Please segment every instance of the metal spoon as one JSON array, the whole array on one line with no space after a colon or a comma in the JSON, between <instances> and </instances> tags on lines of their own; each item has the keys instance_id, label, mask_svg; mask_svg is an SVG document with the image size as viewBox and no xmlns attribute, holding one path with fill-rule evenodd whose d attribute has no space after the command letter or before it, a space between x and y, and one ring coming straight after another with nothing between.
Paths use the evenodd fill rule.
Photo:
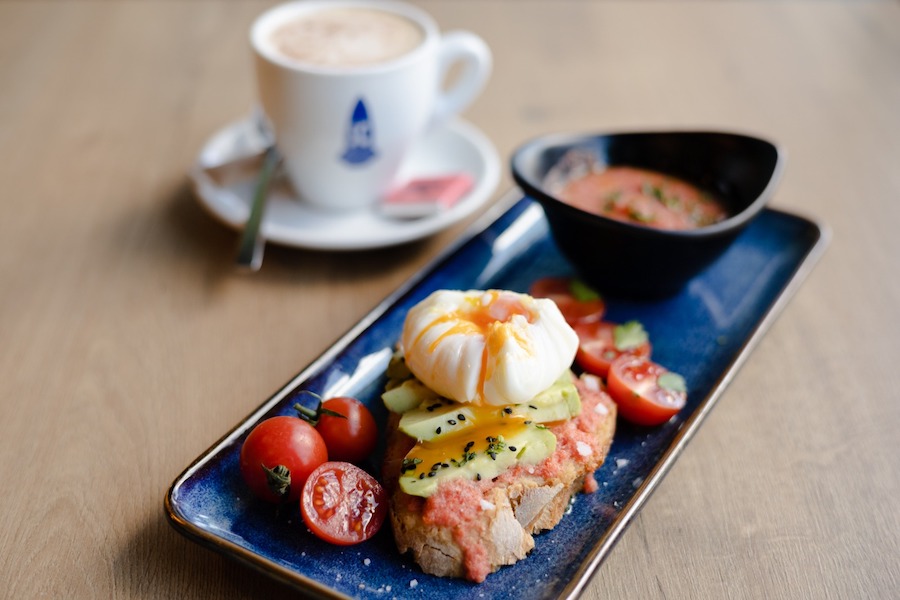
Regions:
<instances>
[{"instance_id":1,"label":"metal spoon","mask_svg":"<svg viewBox=\"0 0 900 600\"><path fill-rule=\"evenodd\" d=\"M256 184L250 213L242 234L237 254L236 263L239 270L250 273L258 271L262 263L265 244L265 240L261 232L261 224L270 185L275 171L281 160L280 155L272 144L266 149L263 159L262 167Z\"/></svg>"}]
</instances>

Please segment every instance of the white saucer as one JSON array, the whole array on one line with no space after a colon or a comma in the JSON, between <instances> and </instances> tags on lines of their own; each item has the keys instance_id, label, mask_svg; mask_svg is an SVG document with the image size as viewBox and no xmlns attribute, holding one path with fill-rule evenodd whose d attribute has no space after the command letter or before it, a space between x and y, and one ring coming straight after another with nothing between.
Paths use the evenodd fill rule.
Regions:
<instances>
[{"instance_id":1,"label":"white saucer","mask_svg":"<svg viewBox=\"0 0 900 600\"><path fill-rule=\"evenodd\" d=\"M394 219L382 215L374 208L345 213L326 211L300 201L285 180L275 183L271 189L262 226L262 235L270 242L302 248L326 250L360 250L396 245L431 235L467 217L486 202L497 186L500 174L500 163L494 146L476 127L458 119L430 133L416 144L398 176L398 181L416 177L465 172L473 178L474 184L469 193L450 208L437 214L413 220ZM207 169L259 151L261 143L252 120L248 118L225 126L207 141L190 173L195 192L202 205L216 218L232 228L241 229L248 218L255 182L255 170L246 170L234 181L217 180Z\"/></svg>"}]
</instances>

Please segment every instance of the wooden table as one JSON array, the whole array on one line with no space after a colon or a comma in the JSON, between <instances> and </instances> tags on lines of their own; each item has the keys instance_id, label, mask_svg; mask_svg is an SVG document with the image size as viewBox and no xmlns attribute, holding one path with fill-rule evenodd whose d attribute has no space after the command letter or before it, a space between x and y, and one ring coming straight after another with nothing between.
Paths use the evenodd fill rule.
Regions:
<instances>
[{"instance_id":1,"label":"wooden table","mask_svg":"<svg viewBox=\"0 0 900 600\"><path fill-rule=\"evenodd\" d=\"M0 226L0 531L0 597L226 598L291 596L290 590L187 541L166 524L161 503L168 485L183 468L462 232L465 222L419 243L360 254L269 248L262 271L252 278L233 275L231 264L237 236L197 207L185 174L206 137L255 103L246 31L266 2L102 2L0 2L0 174L4 213ZM559 130L722 128L769 136L789 149L789 164L773 206L820 218L833 228L833 241L824 258L739 373L702 429L591 582L585 598L889 598L900 591L900 235L900 5L896 2L664 2L514 1L456 2L421 2L447 28L468 28L484 36L495 52L496 70L489 88L465 116L496 144L504 163L515 146L536 134ZM494 201L511 185L506 173Z\"/></svg>"}]
</instances>

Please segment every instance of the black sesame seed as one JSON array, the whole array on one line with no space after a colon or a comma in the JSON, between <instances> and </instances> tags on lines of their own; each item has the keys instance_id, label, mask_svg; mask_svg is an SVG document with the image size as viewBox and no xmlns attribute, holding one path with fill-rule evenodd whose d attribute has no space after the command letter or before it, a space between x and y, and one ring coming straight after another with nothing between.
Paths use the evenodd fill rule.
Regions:
<instances>
[{"instance_id":1,"label":"black sesame seed","mask_svg":"<svg viewBox=\"0 0 900 600\"><path fill-rule=\"evenodd\" d=\"M511 451L515 451L517 450L515 446L509 446L509 450Z\"/></svg>"},{"instance_id":2,"label":"black sesame seed","mask_svg":"<svg viewBox=\"0 0 900 600\"><path fill-rule=\"evenodd\" d=\"M453 419L450 419L446 422L452 426L457 424L457 421Z\"/></svg>"},{"instance_id":3,"label":"black sesame seed","mask_svg":"<svg viewBox=\"0 0 900 600\"><path fill-rule=\"evenodd\" d=\"M530 409L537 410L537 407L534 405L528 405Z\"/></svg>"},{"instance_id":4,"label":"black sesame seed","mask_svg":"<svg viewBox=\"0 0 900 600\"><path fill-rule=\"evenodd\" d=\"M465 421L466 419L465 415L461 413L460 412L457 416L457 418L461 421Z\"/></svg>"},{"instance_id":5,"label":"black sesame seed","mask_svg":"<svg viewBox=\"0 0 900 600\"><path fill-rule=\"evenodd\" d=\"M444 468L449 468L449 464L445 463L441 463L441 467Z\"/></svg>"},{"instance_id":6,"label":"black sesame seed","mask_svg":"<svg viewBox=\"0 0 900 600\"><path fill-rule=\"evenodd\" d=\"M481 481L482 477L480 473L477 473L476 475L476 479L477 481Z\"/></svg>"},{"instance_id":7,"label":"black sesame seed","mask_svg":"<svg viewBox=\"0 0 900 600\"><path fill-rule=\"evenodd\" d=\"M489 454L489 455L492 460L496 460L496 453L492 451L487 453Z\"/></svg>"},{"instance_id":8,"label":"black sesame seed","mask_svg":"<svg viewBox=\"0 0 900 600\"><path fill-rule=\"evenodd\" d=\"M503 410L506 414L512 414L513 411L512 408L508 407L504 407Z\"/></svg>"},{"instance_id":9,"label":"black sesame seed","mask_svg":"<svg viewBox=\"0 0 900 600\"><path fill-rule=\"evenodd\" d=\"M428 473L428 477L432 477L436 476L436 472L435 471L431 471Z\"/></svg>"},{"instance_id":10,"label":"black sesame seed","mask_svg":"<svg viewBox=\"0 0 900 600\"><path fill-rule=\"evenodd\" d=\"M526 425L528 425L532 424L533 421L529 420L528 420L524 421L525 426Z\"/></svg>"},{"instance_id":11,"label":"black sesame seed","mask_svg":"<svg viewBox=\"0 0 900 600\"><path fill-rule=\"evenodd\" d=\"M419 478L420 480L425 478L425 473L423 472L424 473L420 473Z\"/></svg>"},{"instance_id":12,"label":"black sesame seed","mask_svg":"<svg viewBox=\"0 0 900 600\"><path fill-rule=\"evenodd\" d=\"M435 431L437 435L441 433L441 427L437 427Z\"/></svg>"},{"instance_id":13,"label":"black sesame seed","mask_svg":"<svg viewBox=\"0 0 900 600\"><path fill-rule=\"evenodd\" d=\"M465 448L466 452L468 450L474 445L474 441L470 441L466 444Z\"/></svg>"}]
</instances>

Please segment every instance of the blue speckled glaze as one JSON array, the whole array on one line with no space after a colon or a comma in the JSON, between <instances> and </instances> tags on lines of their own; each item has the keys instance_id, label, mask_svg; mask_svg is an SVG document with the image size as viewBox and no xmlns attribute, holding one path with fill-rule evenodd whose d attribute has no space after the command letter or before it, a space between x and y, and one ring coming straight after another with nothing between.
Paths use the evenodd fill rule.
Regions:
<instances>
[{"instance_id":1,"label":"blue speckled glaze","mask_svg":"<svg viewBox=\"0 0 900 600\"><path fill-rule=\"evenodd\" d=\"M578 495L558 527L536 537L536 547L526 559L492 574L480 585L425 575L409 557L398 555L388 526L370 541L350 548L325 544L307 532L297 511L281 511L253 499L242 484L237 466L240 444L248 431L258 420L279 414L290 414L294 402L310 403L298 391L309 390L323 395L352 394L367 404L382 423L386 415L379 396L385 381L383 374L407 310L434 290L445 288L468 289L500 288L524 291L540 276L573 274L551 238L540 206L525 197L377 309L368 319L193 464L173 484L166 501L168 517L177 530L214 549L248 563L312 594L330 597L378 598L555 598L576 596L587 577L595 570L717 398L732 374L784 301L801 269L823 244L820 228L809 220L767 209L746 229L722 257L673 298L653 303L626 302L607 297L610 321L640 320L651 335L655 360L686 377L690 401L680 415L659 428L642 428L620 423L607 463L595 473L600 489L592 495ZM376 474L379 455L367 467Z\"/></svg>"}]
</instances>

